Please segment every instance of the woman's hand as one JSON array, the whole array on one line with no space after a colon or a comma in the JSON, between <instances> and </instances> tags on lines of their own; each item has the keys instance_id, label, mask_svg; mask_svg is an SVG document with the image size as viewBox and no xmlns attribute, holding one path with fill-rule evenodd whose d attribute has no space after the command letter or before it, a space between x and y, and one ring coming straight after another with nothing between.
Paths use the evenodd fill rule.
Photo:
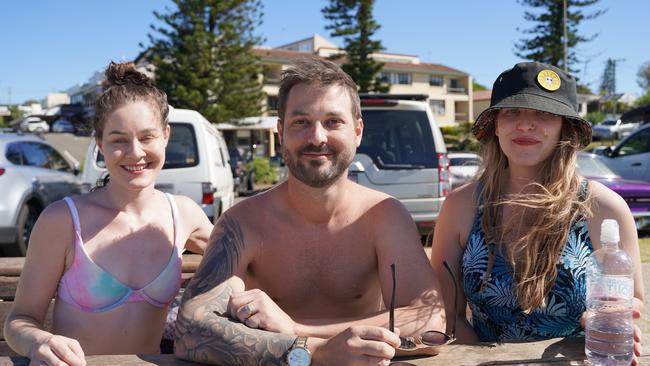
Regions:
<instances>
[{"instance_id":1,"label":"woman's hand","mask_svg":"<svg viewBox=\"0 0 650 366\"><path fill-rule=\"evenodd\" d=\"M86 362L84 357L84 353L78 341L73 339L58 335L53 335L44 341L36 343L32 349L29 356L31 360L29 366L40 366L44 365L53 366L62 366L66 365L73 366L85 366Z\"/></svg>"}]
</instances>

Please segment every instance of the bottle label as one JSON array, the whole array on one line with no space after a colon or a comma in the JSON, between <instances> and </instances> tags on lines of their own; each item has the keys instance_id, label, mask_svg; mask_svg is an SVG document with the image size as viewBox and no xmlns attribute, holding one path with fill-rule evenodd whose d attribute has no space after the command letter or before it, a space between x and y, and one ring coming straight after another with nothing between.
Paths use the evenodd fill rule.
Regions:
<instances>
[{"instance_id":1,"label":"bottle label","mask_svg":"<svg viewBox=\"0 0 650 366\"><path fill-rule=\"evenodd\" d=\"M591 275L587 284L587 298L615 298L632 299L634 295L634 286L633 279L627 276L597 275Z\"/></svg>"}]
</instances>

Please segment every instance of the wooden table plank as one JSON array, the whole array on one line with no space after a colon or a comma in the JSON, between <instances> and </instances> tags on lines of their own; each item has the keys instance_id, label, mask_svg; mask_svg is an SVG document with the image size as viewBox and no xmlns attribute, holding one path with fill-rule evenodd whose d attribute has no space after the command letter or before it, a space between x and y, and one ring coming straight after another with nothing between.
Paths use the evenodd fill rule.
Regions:
<instances>
[{"instance_id":1,"label":"wooden table plank","mask_svg":"<svg viewBox=\"0 0 650 366\"><path fill-rule=\"evenodd\" d=\"M472 365L524 365L528 366L541 365L559 366L564 365L584 365L584 338L557 338L545 341L522 343L511 343L499 345L485 346L450 345L445 347L439 355L428 357L413 357L396 359L391 364L395 366ZM188 366L197 364L176 359L173 355L120 355L116 356L87 356L87 365L92 366L120 365L135 366L147 365L176 366ZM0 357L0 366L28 365L28 361L23 358ZM639 365L650 365L650 355L644 355L639 360Z\"/></svg>"},{"instance_id":2,"label":"wooden table plank","mask_svg":"<svg viewBox=\"0 0 650 366\"><path fill-rule=\"evenodd\" d=\"M15 294L19 279L19 277L12 277L0 276L0 299L5 300L13 300Z\"/></svg>"},{"instance_id":3,"label":"wooden table plank","mask_svg":"<svg viewBox=\"0 0 650 366\"><path fill-rule=\"evenodd\" d=\"M24 262L24 257L0 257L0 276L19 276L22 270Z\"/></svg>"},{"instance_id":4,"label":"wooden table plank","mask_svg":"<svg viewBox=\"0 0 650 366\"><path fill-rule=\"evenodd\" d=\"M24 262L25 257L0 257L0 276L20 276ZM196 271L201 260L202 256L197 254L184 254L183 257L182 268L182 272L187 273L192 273Z\"/></svg>"}]
</instances>

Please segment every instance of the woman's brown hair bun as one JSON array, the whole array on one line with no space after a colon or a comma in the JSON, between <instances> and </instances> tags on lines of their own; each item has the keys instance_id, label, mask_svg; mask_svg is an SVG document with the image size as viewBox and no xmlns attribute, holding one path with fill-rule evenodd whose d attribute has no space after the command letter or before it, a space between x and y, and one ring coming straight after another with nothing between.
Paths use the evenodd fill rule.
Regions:
<instances>
[{"instance_id":1,"label":"woman's brown hair bun","mask_svg":"<svg viewBox=\"0 0 650 366\"><path fill-rule=\"evenodd\" d=\"M135 63L131 62L123 63L117 63L111 62L105 73L106 79L103 84L103 90L105 90L112 86L130 84L148 87L152 86L151 80L147 76L136 69Z\"/></svg>"}]
</instances>

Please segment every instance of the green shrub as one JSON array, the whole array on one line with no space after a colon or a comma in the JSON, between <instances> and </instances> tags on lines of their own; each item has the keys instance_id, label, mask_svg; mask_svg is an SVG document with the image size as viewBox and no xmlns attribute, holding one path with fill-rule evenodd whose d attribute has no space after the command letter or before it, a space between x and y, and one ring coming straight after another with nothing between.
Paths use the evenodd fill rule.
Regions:
<instances>
[{"instance_id":1,"label":"green shrub","mask_svg":"<svg viewBox=\"0 0 650 366\"><path fill-rule=\"evenodd\" d=\"M593 123L594 125L599 123L605 120L606 116L607 115L603 112L597 111L596 112L592 112L588 113L585 117L585 119Z\"/></svg>"},{"instance_id":2,"label":"green shrub","mask_svg":"<svg viewBox=\"0 0 650 366\"><path fill-rule=\"evenodd\" d=\"M253 171L254 176L254 180L256 183L267 184L272 184L278 181L278 173L275 168L271 166L268 158L262 157L258 157L253 160L247 163L246 166L247 171Z\"/></svg>"}]
</instances>

